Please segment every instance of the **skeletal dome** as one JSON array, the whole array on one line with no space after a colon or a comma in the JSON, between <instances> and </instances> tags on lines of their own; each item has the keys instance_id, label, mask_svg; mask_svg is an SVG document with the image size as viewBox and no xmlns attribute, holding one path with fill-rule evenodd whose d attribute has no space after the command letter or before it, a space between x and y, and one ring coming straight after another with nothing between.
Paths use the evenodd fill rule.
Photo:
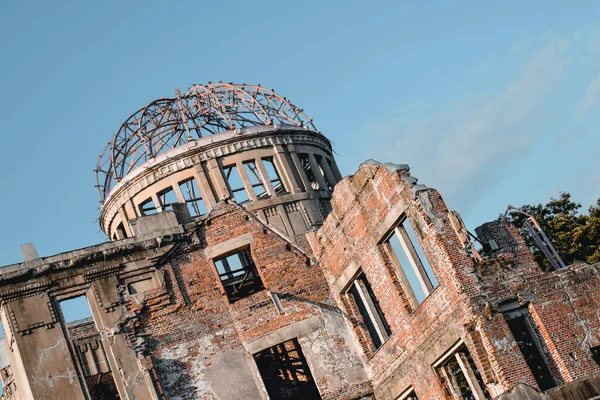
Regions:
<instances>
[{"instance_id":1,"label":"skeletal dome","mask_svg":"<svg viewBox=\"0 0 600 400\"><path fill-rule=\"evenodd\" d=\"M260 86L219 82L192 86L183 96L177 89L175 97L158 99L139 109L125 121L99 157L96 173L97 186L102 205L100 226L113 239L132 235L128 222L150 212L166 211L175 202L189 204L191 213L199 215L210 210L215 203L225 197L232 197L268 221L270 213L275 225L292 238L322 220L322 215L311 221L312 208L328 209L328 201L333 186L341 177L333 159L331 145L301 109L273 91ZM305 226L281 216L289 214L284 205L293 212L304 214ZM308 200L319 203L309 207Z\"/></svg>"}]
</instances>

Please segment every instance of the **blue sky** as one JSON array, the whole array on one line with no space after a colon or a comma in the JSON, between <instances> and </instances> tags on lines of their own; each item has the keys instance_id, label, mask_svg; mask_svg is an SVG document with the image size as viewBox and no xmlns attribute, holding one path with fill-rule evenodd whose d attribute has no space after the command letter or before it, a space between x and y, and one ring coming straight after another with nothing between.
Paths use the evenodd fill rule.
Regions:
<instances>
[{"instance_id":1,"label":"blue sky","mask_svg":"<svg viewBox=\"0 0 600 400\"><path fill-rule=\"evenodd\" d=\"M31 2L4 0L0 9L0 205L0 266L20 261L19 244L34 242L41 257L104 241L97 222L99 204L93 172L97 158L119 126L131 113L158 97L173 96L175 89L212 81L259 83L279 92L304 109L319 129L333 141L341 171L349 175L367 158L410 164L413 173L422 183L440 190L451 208L461 212L470 230L502 213L506 206L545 201L563 189L587 206L600 196L599 123L600 97L600 3L594 2L443 2L355 2L351 1L255 2L110 2Z\"/></svg>"}]
</instances>

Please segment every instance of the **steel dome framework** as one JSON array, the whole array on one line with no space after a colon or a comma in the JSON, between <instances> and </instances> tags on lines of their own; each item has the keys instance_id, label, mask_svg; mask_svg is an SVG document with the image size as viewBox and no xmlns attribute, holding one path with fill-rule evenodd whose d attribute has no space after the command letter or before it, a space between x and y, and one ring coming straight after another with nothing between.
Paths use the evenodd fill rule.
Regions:
<instances>
[{"instance_id":1,"label":"steel dome framework","mask_svg":"<svg viewBox=\"0 0 600 400\"><path fill-rule=\"evenodd\" d=\"M315 126L302 110L272 90L256 85L236 84L219 82L193 86L182 96L177 89L175 98L163 98L153 101L130 116L122 125L99 157L96 171L96 184L102 203L106 200L111 190L124 176L145 162L171 149L212 134L255 126L265 126L274 125L302 127L318 132Z\"/></svg>"}]
</instances>

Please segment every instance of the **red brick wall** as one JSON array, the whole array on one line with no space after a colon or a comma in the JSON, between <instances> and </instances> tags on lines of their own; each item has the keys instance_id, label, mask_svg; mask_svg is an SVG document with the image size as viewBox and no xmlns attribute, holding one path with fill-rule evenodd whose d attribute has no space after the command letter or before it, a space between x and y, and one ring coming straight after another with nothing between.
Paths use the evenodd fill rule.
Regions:
<instances>
[{"instance_id":1,"label":"red brick wall","mask_svg":"<svg viewBox=\"0 0 600 400\"><path fill-rule=\"evenodd\" d=\"M306 235L327 280L331 287L353 260L360 265L371 285L392 331L390 339L376 352L367 332L359 323L361 317L347 294L334 293L335 299L347 315L347 321L367 360L367 365L378 398L392 399L411 384L419 398L444 398L444 393L432 365L457 340L463 340L494 397L518 382L524 382L536 388L535 382L498 307L501 302L518 298L524 302L529 301L531 313L544 337L564 379L570 381L598 371L584 342L598 340L598 308L600 292L598 266L573 267L568 271L544 273L534 261L531 253L514 228L492 223L483 227L503 248L485 263L477 263L470 257L448 218L448 211L440 195L434 190L417 185L406 168L363 164L355 174L337 183L331 203L333 211L320 229ZM391 227L389 217L401 205L415 231L423 234L420 243L440 284L418 307L410 301L396 266L378 241L380 232Z\"/></svg>"},{"instance_id":2,"label":"red brick wall","mask_svg":"<svg viewBox=\"0 0 600 400\"><path fill-rule=\"evenodd\" d=\"M220 355L244 351L243 344L273 332L292 323L316 316L323 320L323 327L311 337L299 337L309 364L324 398L348 399L370 393L372 389L366 377L355 382L349 382L343 377L347 368L363 368L352 341L345 340L343 332L336 332L327 323L330 314L340 314L331 298L329 289L318 266L311 263L309 257L265 226L237 205L221 203L211 213L207 220L200 224L189 240L182 244L161 269L164 273L166 288L147 292L147 298L158 292L157 300L143 303L130 302L130 310L138 313L135 324L135 336L145 338L146 353L152 357L162 387L167 398L211 398L219 396L208 372ZM205 249L248 233L254 241L250 246L251 253L266 289L230 304L223 290L213 262L205 254ZM267 290L278 294L284 310L283 314L278 313ZM229 385L227 374L236 375L234 369L217 378L225 385ZM309 347L315 342L319 344L318 350ZM254 363L248 354L244 362ZM244 369L248 365L237 365Z\"/></svg>"}]
</instances>

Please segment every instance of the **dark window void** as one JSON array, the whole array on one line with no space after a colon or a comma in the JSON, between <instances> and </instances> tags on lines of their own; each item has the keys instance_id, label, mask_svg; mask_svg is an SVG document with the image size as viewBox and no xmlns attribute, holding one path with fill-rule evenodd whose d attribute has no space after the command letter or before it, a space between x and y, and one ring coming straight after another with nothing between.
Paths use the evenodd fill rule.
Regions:
<instances>
[{"instance_id":1,"label":"dark window void","mask_svg":"<svg viewBox=\"0 0 600 400\"><path fill-rule=\"evenodd\" d=\"M156 214L158 211L152 199L150 198L143 202L139 205L139 209L142 215L142 216L153 215L151 214Z\"/></svg>"},{"instance_id":2,"label":"dark window void","mask_svg":"<svg viewBox=\"0 0 600 400\"><path fill-rule=\"evenodd\" d=\"M600 346L596 346L591 348L590 349L590 350L592 354L592 358L600 367Z\"/></svg>"},{"instance_id":3,"label":"dark window void","mask_svg":"<svg viewBox=\"0 0 600 400\"><path fill-rule=\"evenodd\" d=\"M394 257L402 273L404 282L412 292L413 297L417 304L421 303L439 284L426 257L415 232L407 218L404 218L394 229L386 244Z\"/></svg>"},{"instance_id":4,"label":"dark window void","mask_svg":"<svg viewBox=\"0 0 600 400\"><path fill-rule=\"evenodd\" d=\"M353 282L350 287L349 292L355 303L375 347L379 349L391 334L391 332L384 315L365 275L362 272Z\"/></svg>"},{"instance_id":5,"label":"dark window void","mask_svg":"<svg viewBox=\"0 0 600 400\"><path fill-rule=\"evenodd\" d=\"M245 203L250 200L242 181L238 170L235 164L230 166L224 167L224 174L230 189L232 195L235 199L237 203Z\"/></svg>"},{"instance_id":6,"label":"dark window void","mask_svg":"<svg viewBox=\"0 0 600 400\"><path fill-rule=\"evenodd\" d=\"M59 303L63 318L65 323L70 323L75 321L84 319L92 317L91 311L85 295L80 296L61 301Z\"/></svg>"},{"instance_id":7,"label":"dark window void","mask_svg":"<svg viewBox=\"0 0 600 400\"><path fill-rule=\"evenodd\" d=\"M232 303L240 299L248 296L263 289L264 287L257 269L252 259L250 249L247 249L220 259L216 260L215 263L218 273L229 300Z\"/></svg>"},{"instance_id":8,"label":"dark window void","mask_svg":"<svg viewBox=\"0 0 600 400\"><path fill-rule=\"evenodd\" d=\"M303 169L308 179L310 185L313 190L319 190L320 188L319 184L315 175L315 170L314 172L312 168L309 159L309 154L301 153L303 154L298 154L302 169Z\"/></svg>"},{"instance_id":9,"label":"dark window void","mask_svg":"<svg viewBox=\"0 0 600 400\"><path fill-rule=\"evenodd\" d=\"M269 180L274 188L276 194L280 194L287 193L287 190L281 179L280 175L278 171L272 158L263 158L262 161Z\"/></svg>"},{"instance_id":10,"label":"dark window void","mask_svg":"<svg viewBox=\"0 0 600 400\"><path fill-rule=\"evenodd\" d=\"M483 380L472 359L466 347L462 346L455 352L450 355L442 364L437 367L437 371L444 386L449 395L455 399L472 400L491 399Z\"/></svg>"},{"instance_id":11,"label":"dark window void","mask_svg":"<svg viewBox=\"0 0 600 400\"><path fill-rule=\"evenodd\" d=\"M541 390L544 391L557 386L548 364L548 358L543 349L538 335L530 318L529 312L524 308L518 308L503 313L507 323L524 357L526 362Z\"/></svg>"},{"instance_id":12,"label":"dark window void","mask_svg":"<svg viewBox=\"0 0 600 400\"><path fill-rule=\"evenodd\" d=\"M182 182L178 184L182 193L191 216L194 217L200 216L207 213L206 207L202 198L201 193L194 178Z\"/></svg>"},{"instance_id":13,"label":"dark window void","mask_svg":"<svg viewBox=\"0 0 600 400\"><path fill-rule=\"evenodd\" d=\"M253 190L257 198L260 199L270 197L266 191L265 186L263 179L255 162L256 161L249 161L243 163L245 170Z\"/></svg>"},{"instance_id":14,"label":"dark window void","mask_svg":"<svg viewBox=\"0 0 600 400\"><path fill-rule=\"evenodd\" d=\"M304 400L321 399L321 398L297 339L293 339L262 351L254 355L257 366L264 383L270 399L275 400Z\"/></svg>"},{"instance_id":15,"label":"dark window void","mask_svg":"<svg viewBox=\"0 0 600 400\"><path fill-rule=\"evenodd\" d=\"M107 372L85 377L86 384L92 400L119 400L120 398L111 372Z\"/></svg>"},{"instance_id":16,"label":"dark window void","mask_svg":"<svg viewBox=\"0 0 600 400\"><path fill-rule=\"evenodd\" d=\"M123 239L127 238L127 236L124 225L122 222L117 226L116 231L116 238L119 239Z\"/></svg>"},{"instance_id":17,"label":"dark window void","mask_svg":"<svg viewBox=\"0 0 600 400\"><path fill-rule=\"evenodd\" d=\"M171 188L170 188L158 194L158 197L162 210L172 210L172 204L174 204L179 203L179 202L173 189Z\"/></svg>"}]
</instances>

